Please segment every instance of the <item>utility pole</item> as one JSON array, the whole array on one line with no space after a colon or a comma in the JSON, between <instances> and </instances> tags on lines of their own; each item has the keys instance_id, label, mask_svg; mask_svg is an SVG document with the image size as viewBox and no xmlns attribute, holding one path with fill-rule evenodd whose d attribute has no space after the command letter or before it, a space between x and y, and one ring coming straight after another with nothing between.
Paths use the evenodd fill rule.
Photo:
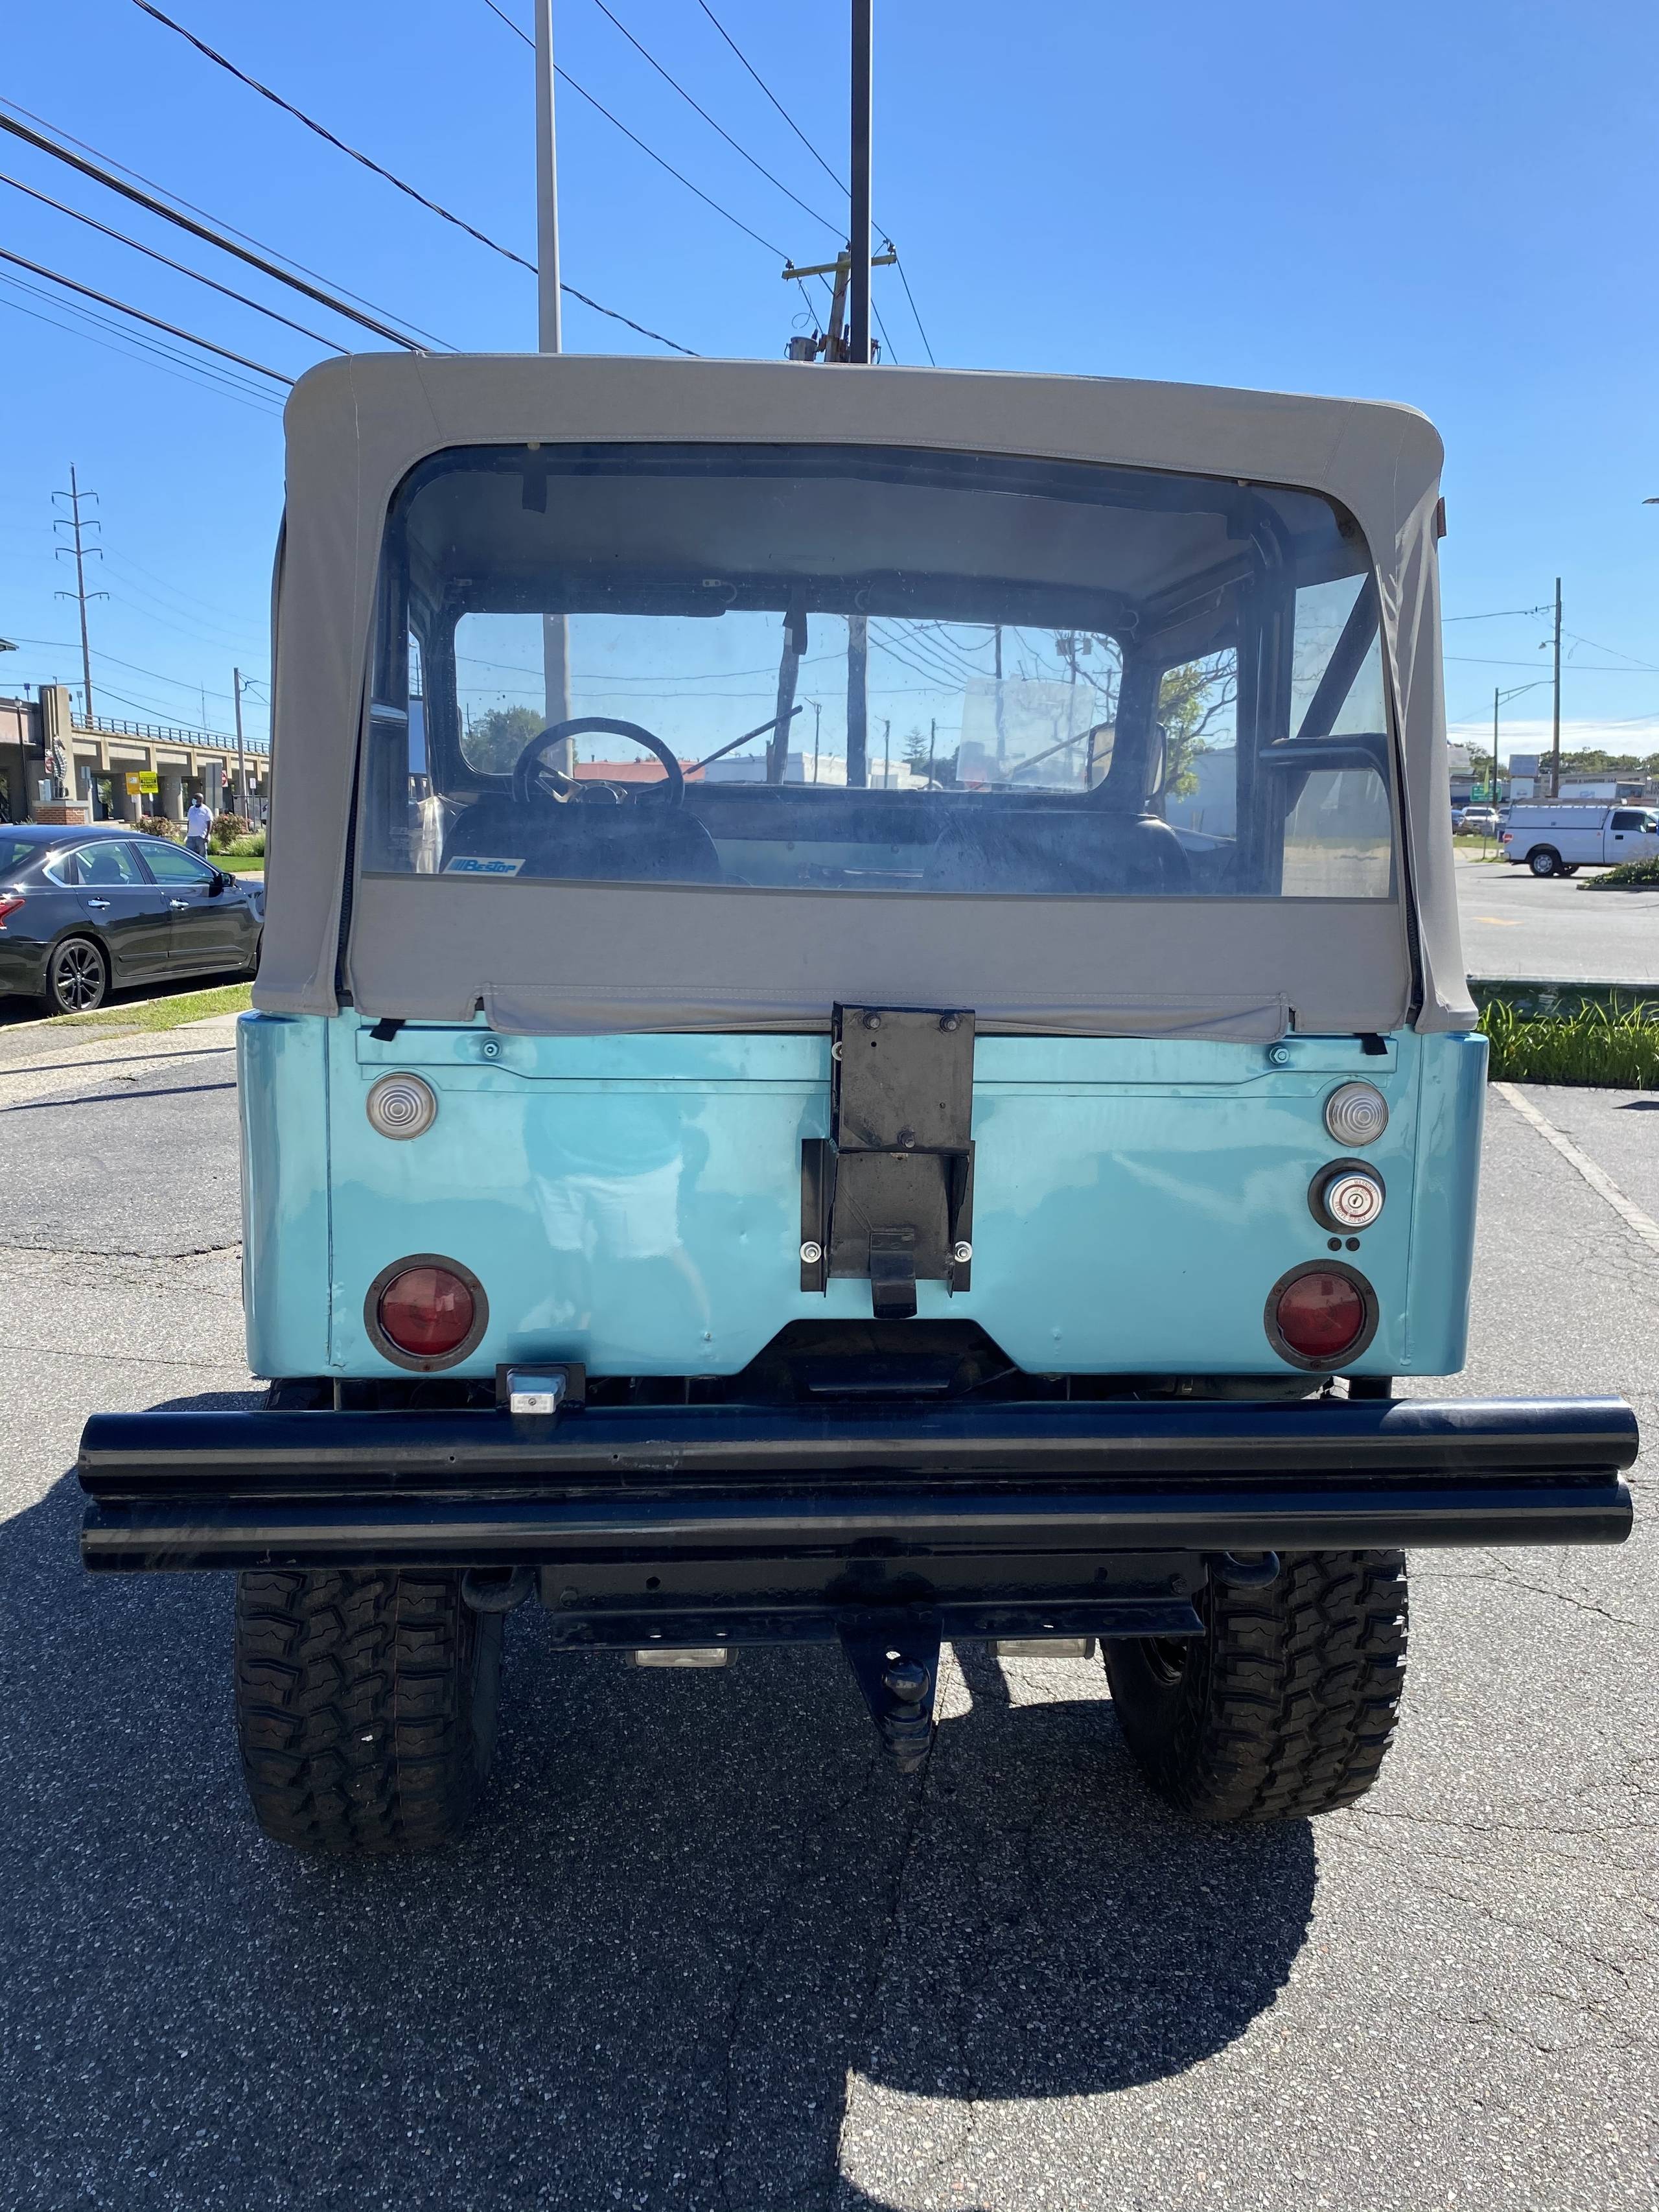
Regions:
<instances>
[{"instance_id":1,"label":"utility pole","mask_svg":"<svg viewBox=\"0 0 1659 2212\"><path fill-rule=\"evenodd\" d=\"M883 789L891 789L890 771L890 719L884 719L884 773Z\"/></svg>"},{"instance_id":2,"label":"utility pole","mask_svg":"<svg viewBox=\"0 0 1659 2212\"><path fill-rule=\"evenodd\" d=\"M108 598L106 592L88 592L85 584L84 559L92 555L101 557L101 549L83 544L84 531L100 526L94 517L83 520L81 511L82 501L96 501L96 492L80 492L76 465L70 465L71 490L53 494L54 498L66 498L70 503L70 517L54 517L54 527L70 527L72 532L72 544L58 545L56 550L59 555L73 552L77 584L74 592L59 591L53 595L58 598L72 598L77 600L83 675L83 707L87 727L92 726L94 716L94 696L91 672L87 604L89 598Z\"/></svg>"},{"instance_id":3,"label":"utility pole","mask_svg":"<svg viewBox=\"0 0 1659 2212\"><path fill-rule=\"evenodd\" d=\"M1496 804L1498 798L1499 728L1500 690L1494 685L1492 751L1492 763L1490 798L1492 803Z\"/></svg>"},{"instance_id":4,"label":"utility pole","mask_svg":"<svg viewBox=\"0 0 1659 2212\"><path fill-rule=\"evenodd\" d=\"M538 352L556 356L562 350L558 220L552 0L535 0L536 155ZM568 617L563 613L543 615L544 714L550 726L570 719ZM551 763L568 775L574 773L574 744L568 740Z\"/></svg>"},{"instance_id":5,"label":"utility pole","mask_svg":"<svg viewBox=\"0 0 1659 2212\"><path fill-rule=\"evenodd\" d=\"M239 763L238 781L240 811L246 816L248 809L248 791L242 708L243 680L239 667L233 669L234 723Z\"/></svg>"},{"instance_id":6,"label":"utility pole","mask_svg":"<svg viewBox=\"0 0 1659 2212\"><path fill-rule=\"evenodd\" d=\"M867 708L868 617L862 614L851 614L847 617L848 638L847 685L847 781L849 788L867 787Z\"/></svg>"},{"instance_id":7,"label":"utility pole","mask_svg":"<svg viewBox=\"0 0 1659 2212\"><path fill-rule=\"evenodd\" d=\"M815 717L812 781L816 785L818 779L818 766L820 748L822 703L814 701L811 702Z\"/></svg>"},{"instance_id":8,"label":"utility pole","mask_svg":"<svg viewBox=\"0 0 1659 2212\"><path fill-rule=\"evenodd\" d=\"M872 223L872 0L852 0L851 108L850 112L851 280L849 353L852 362L867 365L871 360L871 234Z\"/></svg>"},{"instance_id":9,"label":"utility pole","mask_svg":"<svg viewBox=\"0 0 1659 2212\"><path fill-rule=\"evenodd\" d=\"M781 274L786 283L815 276L830 276L833 286L828 329L807 337L790 339L787 358L811 363L821 356L825 362L846 362L854 359L846 318L847 301L854 258L849 248L830 263L799 266L787 261ZM896 265L898 256L890 244L882 253L871 257L871 269Z\"/></svg>"},{"instance_id":10,"label":"utility pole","mask_svg":"<svg viewBox=\"0 0 1659 2212\"><path fill-rule=\"evenodd\" d=\"M1559 800L1560 787L1560 732L1562 611L1561 579L1555 579L1553 636L1553 736L1551 769L1551 797Z\"/></svg>"}]
</instances>

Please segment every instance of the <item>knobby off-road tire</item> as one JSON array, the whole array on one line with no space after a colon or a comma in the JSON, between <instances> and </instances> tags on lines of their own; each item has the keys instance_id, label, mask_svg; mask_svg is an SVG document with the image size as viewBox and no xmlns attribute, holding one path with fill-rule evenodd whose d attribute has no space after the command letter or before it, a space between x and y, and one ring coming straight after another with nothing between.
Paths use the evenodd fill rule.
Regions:
<instances>
[{"instance_id":1,"label":"knobby off-road tire","mask_svg":"<svg viewBox=\"0 0 1659 2212\"><path fill-rule=\"evenodd\" d=\"M463 1603L459 1574L386 1571L240 1573L238 1577L235 1633L235 1701L245 1778L260 1826L271 1839L308 1850L358 1856L436 1849L458 1836L477 1807L494 1751L502 1617L477 1613Z\"/></svg>"},{"instance_id":2,"label":"knobby off-road tire","mask_svg":"<svg viewBox=\"0 0 1659 2212\"><path fill-rule=\"evenodd\" d=\"M1103 1651L1113 1699L1130 1749L1154 1787L1180 1809L1200 1820L1235 1824L1297 1818L1338 1808L1358 1799L1376 1779L1395 1727L1406 1671L1407 1590L1404 1554L1393 1550L1285 1555L1278 1579L1265 1586L1242 1589L1214 1581L1198 1603L1206 1626L1202 1638L1165 1641L1107 1639Z\"/></svg>"}]
</instances>

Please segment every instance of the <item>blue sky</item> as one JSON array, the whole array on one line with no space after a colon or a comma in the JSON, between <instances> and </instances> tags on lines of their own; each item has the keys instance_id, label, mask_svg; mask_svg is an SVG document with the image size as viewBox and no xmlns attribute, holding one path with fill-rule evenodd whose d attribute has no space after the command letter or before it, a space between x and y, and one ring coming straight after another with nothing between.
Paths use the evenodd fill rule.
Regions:
<instances>
[{"instance_id":1,"label":"blue sky","mask_svg":"<svg viewBox=\"0 0 1659 2212\"><path fill-rule=\"evenodd\" d=\"M1326 4L1133 9L1057 0L878 0L876 215L893 232L939 363L1192 380L1407 399L1436 420L1449 446L1446 611L1463 617L1540 604L1565 579L1569 736L1659 747L1659 507L1656 416L1659 15L1626 2L1576 9L1401 0L1384 15ZM54 597L50 501L73 461L100 496L107 599L93 609L102 710L197 724L228 726L231 665L264 673L269 567L281 495L281 424L270 404L94 344L57 306L0 282L0 634L29 643L0 660L0 686L79 675L72 610ZM534 343L534 284L524 272L440 222L215 69L126 0L66 0L15 14L7 33L5 97L315 270L457 344L501 350ZM702 353L777 356L801 308L770 247L805 262L832 252L836 237L741 161L650 69L590 0L556 0L560 60L599 100L768 243L762 246L673 181L572 93L561 93L564 275L578 288ZM175 0L167 11L388 167L527 258L534 246L530 52L479 0L291 0L282 9ZM322 349L0 185L0 244L293 374ZM610 0L615 13L800 200L835 221L836 189L741 69L695 0ZM844 139L846 8L711 0L714 11L835 167ZM0 168L349 343L348 330L9 139ZM1541 617L1449 625L1447 676L1453 722L1489 720L1492 691L1544 673ZM653 350L625 328L570 303L565 343L574 350ZM915 324L890 271L877 293L898 359L923 358ZM1549 710L1547 689L1510 702L1504 726L1519 747ZM500 0L528 28L529 0Z\"/></svg>"}]
</instances>

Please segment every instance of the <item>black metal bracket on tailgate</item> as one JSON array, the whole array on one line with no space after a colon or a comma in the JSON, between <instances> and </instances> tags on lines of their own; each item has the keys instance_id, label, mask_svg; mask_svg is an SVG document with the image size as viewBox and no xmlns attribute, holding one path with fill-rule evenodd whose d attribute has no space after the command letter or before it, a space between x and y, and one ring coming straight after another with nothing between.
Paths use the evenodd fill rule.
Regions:
<instances>
[{"instance_id":1,"label":"black metal bracket on tailgate","mask_svg":"<svg viewBox=\"0 0 1659 2212\"><path fill-rule=\"evenodd\" d=\"M971 1136L975 1018L971 1011L836 1006L832 1019L831 1136L802 1145L801 1288L823 1292L831 1275L867 1279L877 1318L908 1318L915 1315L917 1281L942 1279L953 1292L970 1286L974 1149Z\"/></svg>"}]
</instances>

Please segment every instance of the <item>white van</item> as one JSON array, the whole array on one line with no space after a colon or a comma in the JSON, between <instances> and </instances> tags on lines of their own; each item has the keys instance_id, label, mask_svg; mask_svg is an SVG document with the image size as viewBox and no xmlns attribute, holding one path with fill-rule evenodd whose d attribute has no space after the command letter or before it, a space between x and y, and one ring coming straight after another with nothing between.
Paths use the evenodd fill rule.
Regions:
<instances>
[{"instance_id":1,"label":"white van","mask_svg":"<svg viewBox=\"0 0 1659 2212\"><path fill-rule=\"evenodd\" d=\"M1528 866L1535 876L1571 875L1581 864L1599 865L1659 854L1659 814L1646 807L1542 802L1511 805L1501 838L1504 859L1513 864Z\"/></svg>"}]
</instances>

